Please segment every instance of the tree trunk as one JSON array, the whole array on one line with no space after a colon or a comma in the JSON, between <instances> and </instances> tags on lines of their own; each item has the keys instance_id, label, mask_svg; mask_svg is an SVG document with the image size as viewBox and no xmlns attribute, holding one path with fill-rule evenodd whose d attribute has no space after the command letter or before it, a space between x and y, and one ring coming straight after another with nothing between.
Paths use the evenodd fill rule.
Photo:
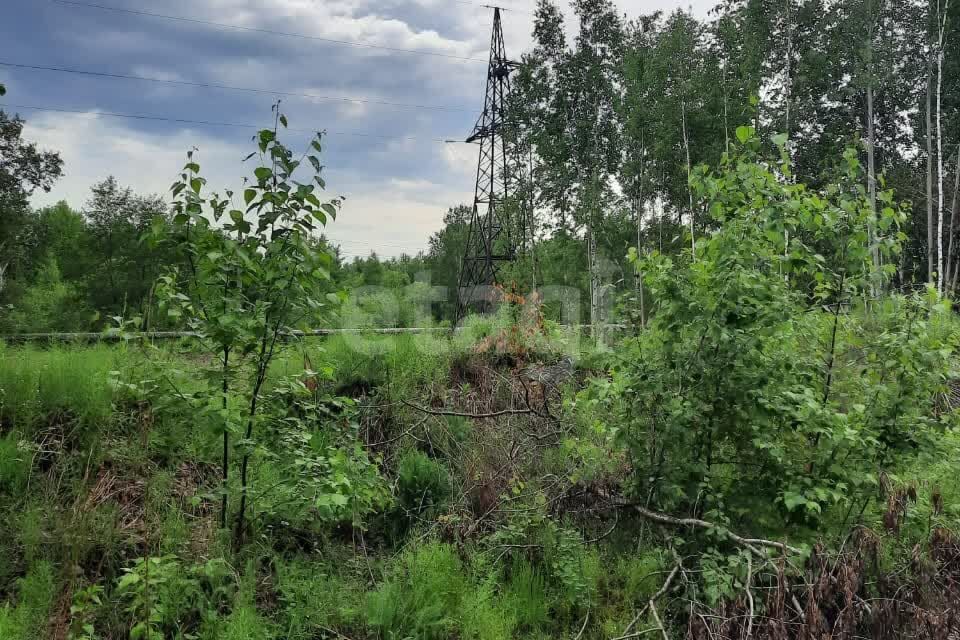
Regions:
<instances>
[{"instance_id":1,"label":"tree trunk","mask_svg":"<svg viewBox=\"0 0 960 640\"><path fill-rule=\"evenodd\" d=\"M790 152L791 128L792 79L793 34L793 29L790 0L785 0L786 11L787 31L785 70L785 134L787 137L787 151Z\"/></svg>"},{"instance_id":2,"label":"tree trunk","mask_svg":"<svg viewBox=\"0 0 960 640\"><path fill-rule=\"evenodd\" d=\"M872 264L875 271L879 271L879 252L876 235L877 199L875 156L875 135L873 89L872 84L868 84L866 92L867 104L867 139L868 189L871 213L868 223L868 240ZM877 293L875 279L876 273L871 277L871 292L875 297Z\"/></svg>"},{"instance_id":3,"label":"tree trunk","mask_svg":"<svg viewBox=\"0 0 960 640\"><path fill-rule=\"evenodd\" d=\"M957 196L960 191L960 146L958 146L956 157L956 162L954 180L954 185L948 235L948 246L946 262L946 274L947 290L952 292L955 288L957 273L960 269L955 260L954 253L955 220L957 216L958 200Z\"/></svg>"},{"instance_id":4,"label":"tree trunk","mask_svg":"<svg viewBox=\"0 0 960 640\"><path fill-rule=\"evenodd\" d=\"M596 248L596 240L593 228L592 220L588 223L587 236L587 244L590 297L590 313L591 335L595 340L600 341L600 325L601 319L599 299L600 293L599 279Z\"/></svg>"},{"instance_id":5,"label":"tree trunk","mask_svg":"<svg viewBox=\"0 0 960 640\"><path fill-rule=\"evenodd\" d=\"M927 283L933 283L935 271L934 251L935 251L934 235L936 223L934 216L933 201L933 158L932 135L932 78L933 72L932 59L928 59L927 68L927 74L925 123L926 129L925 135L926 149L926 177L927 233Z\"/></svg>"},{"instance_id":6,"label":"tree trunk","mask_svg":"<svg viewBox=\"0 0 960 640\"><path fill-rule=\"evenodd\" d=\"M943 267L943 224L944 204L943 181L943 151L942 146L943 142L942 123L942 85L943 63L944 56L943 51L943 45L946 14L941 21L940 35L938 44L937 63L936 120L937 132L937 180L938 184L937 231L937 262L938 276L937 280L938 290L942 295L944 290ZM949 6L949 0L947 0L944 12Z\"/></svg>"},{"instance_id":7,"label":"tree trunk","mask_svg":"<svg viewBox=\"0 0 960 640\"><path fill-rule=\"evenodd\" d=\"M683 140L686 158L686 169L688 181L687 187L688 187L690 223L692 260L696 261L695 248L695 218L693 202L692 188L690 184L691 172L692 172L689 145L686 122L686 114L685 101L681 101L682 111L682 130Z\"/></svg>"}]
</instances>

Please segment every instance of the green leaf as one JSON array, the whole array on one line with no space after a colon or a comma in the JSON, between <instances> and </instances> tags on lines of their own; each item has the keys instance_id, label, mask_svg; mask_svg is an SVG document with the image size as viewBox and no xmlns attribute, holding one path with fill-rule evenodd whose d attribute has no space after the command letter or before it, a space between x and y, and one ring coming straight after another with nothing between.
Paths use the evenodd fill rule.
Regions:
<instances>
[{"instance_id":1,"label":"green leaf","mask_svg":"<svg viewBox=\"0 0 960 640\"><path fill-rule=\"evenodd\" d=\"M310 155L308 158L317 173L321 173L322 167L319 160L316 156Z\"/></svg>"},{"instance_id":2,"label":"green leaf","mask_svg":"<svg viewBox=\"0 0 960 640\"><path fill-rule=\"evenodd\" d=\"M249 205L255 198L257 193L255 189L249 188L244 191L244 198L245 204Z\"/></svg>"},{"instance_id":3,"label":"green leaf","mask_svg":"<svg viewBox=\"0 0 960 640\"><path fill-rule=\"evenodd\" d=\"M273 173L271 169L266 167L258 167L254 172L255 176L260 182L264 182L268 180L272 177Z\"/></svg>"},{"instance_id":4,"label":"green leaf","mask_svg":"<svg viewBox=\"0 0 960 640\"><path fill-rule=\"evenodd\" d=\"M803 495L792 492L785 492L783 496L783 502L786 508L790 511L794 511L798 506L805 505L808 501Z\"/></svg>"},{"instance_id":5,"label":"green leaf","mask_svg":"<svg viewBox=\"0 0 960 640\"><path fill-rule=\"evenodd\" d=\"M736 137L742 144L747 142L754 135L754 131L753 127L745 126L739 126L736 130Z\"/></svg>"},{"instance_id":6,"label":"green leaf","mask_svg":"<svg viewBox=\"0 0 960 640\"><path fill-rule=\"evenodd\" d=\"M288 125L288 121L285 115L281 114L279 117L279 121L281 125L286 129Z\"/></svg>"},{"instance_id":7,"label":"green leaf","mask_svg":"<svg viewBox=\"0 0 960 640\"><path fill-rule=\"evenodd\" d=\"M141 577L138 573L131 571L122 576L117 583L118 590L123 591L135 584L139 583L141 581Z\"/></svg>"}]
</instances>

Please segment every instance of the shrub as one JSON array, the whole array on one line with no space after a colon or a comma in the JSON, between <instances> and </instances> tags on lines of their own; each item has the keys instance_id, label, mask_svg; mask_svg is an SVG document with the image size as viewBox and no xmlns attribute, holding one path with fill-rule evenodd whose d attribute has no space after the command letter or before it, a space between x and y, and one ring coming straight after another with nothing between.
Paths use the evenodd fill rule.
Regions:
<instances>
[{"instance_id":1,"label":"shrub","mask_svg":"<svg viewBox=\"0 0 960 640\"><path fill-rule=\"evenodd\" d=\"M405 511L409 518L415 518L434 507L442 504L450 496L451 489L449 477L445 468L438 462L430 458L420 451L412 451L405 454L400 461L398 471L398 504Z\"/></svg>"}]
</instances>

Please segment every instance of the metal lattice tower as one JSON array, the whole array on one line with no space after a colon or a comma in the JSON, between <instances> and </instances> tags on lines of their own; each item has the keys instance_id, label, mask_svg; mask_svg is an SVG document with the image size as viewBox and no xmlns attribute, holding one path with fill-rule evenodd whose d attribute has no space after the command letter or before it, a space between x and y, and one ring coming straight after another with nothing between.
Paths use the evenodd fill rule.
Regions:
<instances>
[{"instance_id":1,"label":"metal lattice tower","mask_svg":"<svg viewBox=\"0 0 960 640\"><path fill-rule=\"evenodd\" d=\"M487 308L491 305L492 285L498 284L498 263L514 260L517 252L517 243L526 241L525 224L523 220L511 221L508 204L520 182L518 171L520 164L515 152L514 136L505 130L507 101L511 90L510 74L519 65L506 57L499 7L495 7L483 111L466 143L480 143L474 203L467 242L459 276L458 300L456 320L458 324L471 305Z\"/></svg>"}]
</instances>

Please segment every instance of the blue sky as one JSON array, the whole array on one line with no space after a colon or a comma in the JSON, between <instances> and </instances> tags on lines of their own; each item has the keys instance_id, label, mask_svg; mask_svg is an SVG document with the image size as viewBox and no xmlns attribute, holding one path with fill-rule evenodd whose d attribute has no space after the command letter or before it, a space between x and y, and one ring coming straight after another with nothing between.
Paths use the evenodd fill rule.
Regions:
<instances>
[{"instance_id":1,"label":"blue sky","mask_svg":"<svg viewBox=\"0 0 960 640\"><path fill-rule=\"evenodd\" d=\"M342 215L327 231L349 255L412 253L426 246L428 235L440 227L446 207L471 200L476 148L467 145L442 143L442 139L464 139L482 106L485 63L455 58L486 58L491 20L491 10L464 0L89 0L92 4L401 49L412 49L437 55L418 55L245 30L230 29L45 0L6 0L0 31L0 62L53 67L372 101L363 103L285 96L282 105L293 129L326 130L325 171L330 193L348 197ZM238 189L248 168L239 162L251 148L253 129L114 118L96 114L123 113L262 126L269 124L273 95L116 79L0 66L0 81L7 85L4 110L20 112L28 121L25 137L63 154L66 174L51 193L35 197L36 206L63 199L80 208L87 199L90 185L110 174L140 192L165 194L189 149L195 146L210 187ZM508 53L518 58L529 46L532 15L518 11L504 14ZM623 0L618 4L627 15L682 6L671 0ZM307 131L291 131L286 140L294 147L308 143ZM504 0L503 5L530 10L535 0ZM442 107L434 109L382 105L376 101ZM702 16L711 2L696 0L691 8ZM31 110L10 105L58 108L79 113Z\"/></svg>"}]
</instances>

